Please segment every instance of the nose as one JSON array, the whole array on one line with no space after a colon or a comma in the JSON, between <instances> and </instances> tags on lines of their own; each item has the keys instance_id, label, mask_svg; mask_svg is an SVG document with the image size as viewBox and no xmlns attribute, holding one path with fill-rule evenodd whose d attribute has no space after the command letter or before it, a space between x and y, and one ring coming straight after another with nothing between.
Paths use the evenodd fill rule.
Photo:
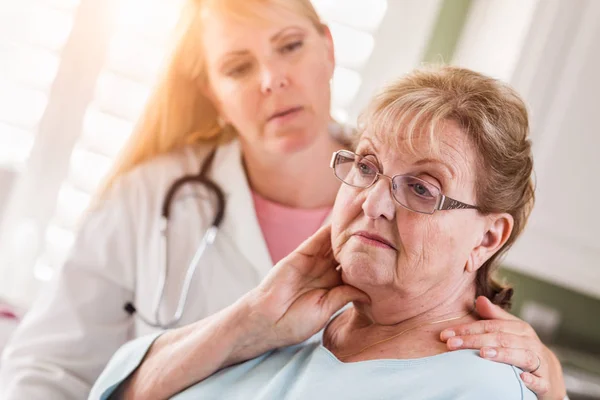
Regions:
<instances>
[{"instance_id":1,"label":"nose","mask_svg":"<svg viewBox=\"0 0 600 400\"><path fill-rule=\"evenodd\" d=\"M273 64L275 65L270 65L263 68L261 79L261 91L265 94L269 94L275 91L283 89L289 86L289 81L286 75L286 71L279 65Z\"/></svg>"},{"instance_id":2,"label":"nose","mask_svg":"<svg viewBox=\"0 0 600 400\"><path fill-rule=\"evenodd\" d=\"M384 176L380 176L380 178L374 185L369 188L365 189L367 191L365 200L362 205L363 211L367 217L374 220L383 217L390 221L394 219L396 210L396 206L390 190L391 182L388 182L388 178Z\"/></svg>"}]
</instances>

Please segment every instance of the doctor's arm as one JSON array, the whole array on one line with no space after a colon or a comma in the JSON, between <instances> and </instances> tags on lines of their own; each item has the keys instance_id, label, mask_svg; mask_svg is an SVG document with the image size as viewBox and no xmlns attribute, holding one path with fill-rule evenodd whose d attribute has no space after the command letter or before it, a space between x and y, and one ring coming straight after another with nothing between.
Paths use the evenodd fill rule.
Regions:
<instances>
[{"instance_id":1,"label":"doctor's arm","mask_svg":"<svg viewBox=\"0 0 600 400\"><path fill-rule=\"evenodd\" d=\"M130 319L123 310L123 304L132 299L134 256L132 252L135 235L127 200L112 196L86 216L67 261L45 288L16 331L5 349L0 367L0 396L3 400L68 399L81 399L87 396L92 385L114 352L127 340L131 325ZM111 193L120 193L128 196L129 192L116 188Z\"/></svg>"},{"instance_id":2,"label":"doctor's arm","mask_svg":"<svg viewBox=\"0 0 600 400\"><path fill-rule=\"evenodd\" d=\"M333 314L349 302L357 300L368 302L368 296L357 289L343 284L331 251L329 227L324 227L274 267L260 285L248 293L232 305L212 316L188 326L168 331L159 336L141 338L126 345L117 352L93 388L90 399L166 399L194 384L203 380L222 368L256 357L270 350L299 343L309 338L322 329Z\"/></svg>"}]
</instances>

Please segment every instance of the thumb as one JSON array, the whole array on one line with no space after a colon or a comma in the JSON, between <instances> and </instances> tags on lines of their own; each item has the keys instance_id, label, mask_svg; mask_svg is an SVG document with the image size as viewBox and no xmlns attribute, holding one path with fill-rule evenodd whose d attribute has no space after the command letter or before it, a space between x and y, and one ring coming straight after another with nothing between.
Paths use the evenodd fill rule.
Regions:
<instances>
[{"instance_id":1,"label":"thumb","mask_svg":"<svg viewBox=\"0 0 600 400\"><path fill-rule=\"evenodd\" d=\"M347 285L340 285L328 291L322 300L323 304L323 312L327 314L329 317L350 302L356 301L369 303L370 299L368 295L362 291L354 287Z\"/></svg>"},{"instance_id":2,"label":"thumb","mask_svg":"<svg viewBox=\"0 0 600 400\"><path fill-rule=\"evenodd\" d=\"M318 255L325 256L331 254L331 225L327 224L319 229L318 231L308 238L297 248L296 252L308 256L314 256Z\"/></svg>"},{"instance_id":3,"label":"thumb","mask_svg":"<svg viewBox=\"0 0 600 400\"><path fill-rule=\"evenodd\" d=\"M515 320L518 320L518 318L512 315L500 307L492 303L487 297L483 296L479 296L476 301L476 310L479 316L485 319Z\"/></svg>"}]
</instances>

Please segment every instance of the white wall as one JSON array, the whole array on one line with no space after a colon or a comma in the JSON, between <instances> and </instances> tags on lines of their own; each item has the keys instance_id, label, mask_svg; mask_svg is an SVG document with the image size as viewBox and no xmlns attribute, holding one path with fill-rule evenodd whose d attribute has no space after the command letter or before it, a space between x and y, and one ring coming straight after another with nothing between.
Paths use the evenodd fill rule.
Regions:
<instances>
[{"instance_id":1,"label":"white wall","mask_svg":"<svg viewBox=\"0 0 600 400\"><path fill-rule=\"evenodd\" d=\"M595 0L529 0L525 1L481 0L475 3L462 41L457 53L457 63L467 66L509 81L525 98L530 110L534 159L537 182L537 202L526 230L506 259L506 264L511 268L600 298L600 240L598 233L600 214L597 210L600 194L600 136L598 128L600 81L600 2Z\"/></svg>"}]
</instances>

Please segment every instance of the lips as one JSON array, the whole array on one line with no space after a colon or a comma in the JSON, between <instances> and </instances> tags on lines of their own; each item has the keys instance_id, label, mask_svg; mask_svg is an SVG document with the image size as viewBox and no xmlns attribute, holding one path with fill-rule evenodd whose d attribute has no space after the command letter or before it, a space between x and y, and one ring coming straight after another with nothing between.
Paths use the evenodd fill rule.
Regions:
<instances>
[{"instance_id":1,"label":"lips","mask_svg":"<svg viewBox=\"0 0 600 400\"><path fill-rule=\"evenodd\" d=\"M290 107L278 110L278 111L271 115L268 119L268 121L288 115L298 111L302 110L303 106L297 106L295 107Z\"/></svg>"},{"instance_id":2,"label":"lips","mask_svg":"<svg viewBox=\"0 0 600 400\"><path fill-rule=\"evenodd\" d=\"M383 245L395 250L396 250L396 247L389 241L381 236L377 235L378 234L371 233L364 231L359 231L353 234L355 235L368 240L367 241L375 242L372 244L378 244Z\"/></svg>"}]
</instances>

